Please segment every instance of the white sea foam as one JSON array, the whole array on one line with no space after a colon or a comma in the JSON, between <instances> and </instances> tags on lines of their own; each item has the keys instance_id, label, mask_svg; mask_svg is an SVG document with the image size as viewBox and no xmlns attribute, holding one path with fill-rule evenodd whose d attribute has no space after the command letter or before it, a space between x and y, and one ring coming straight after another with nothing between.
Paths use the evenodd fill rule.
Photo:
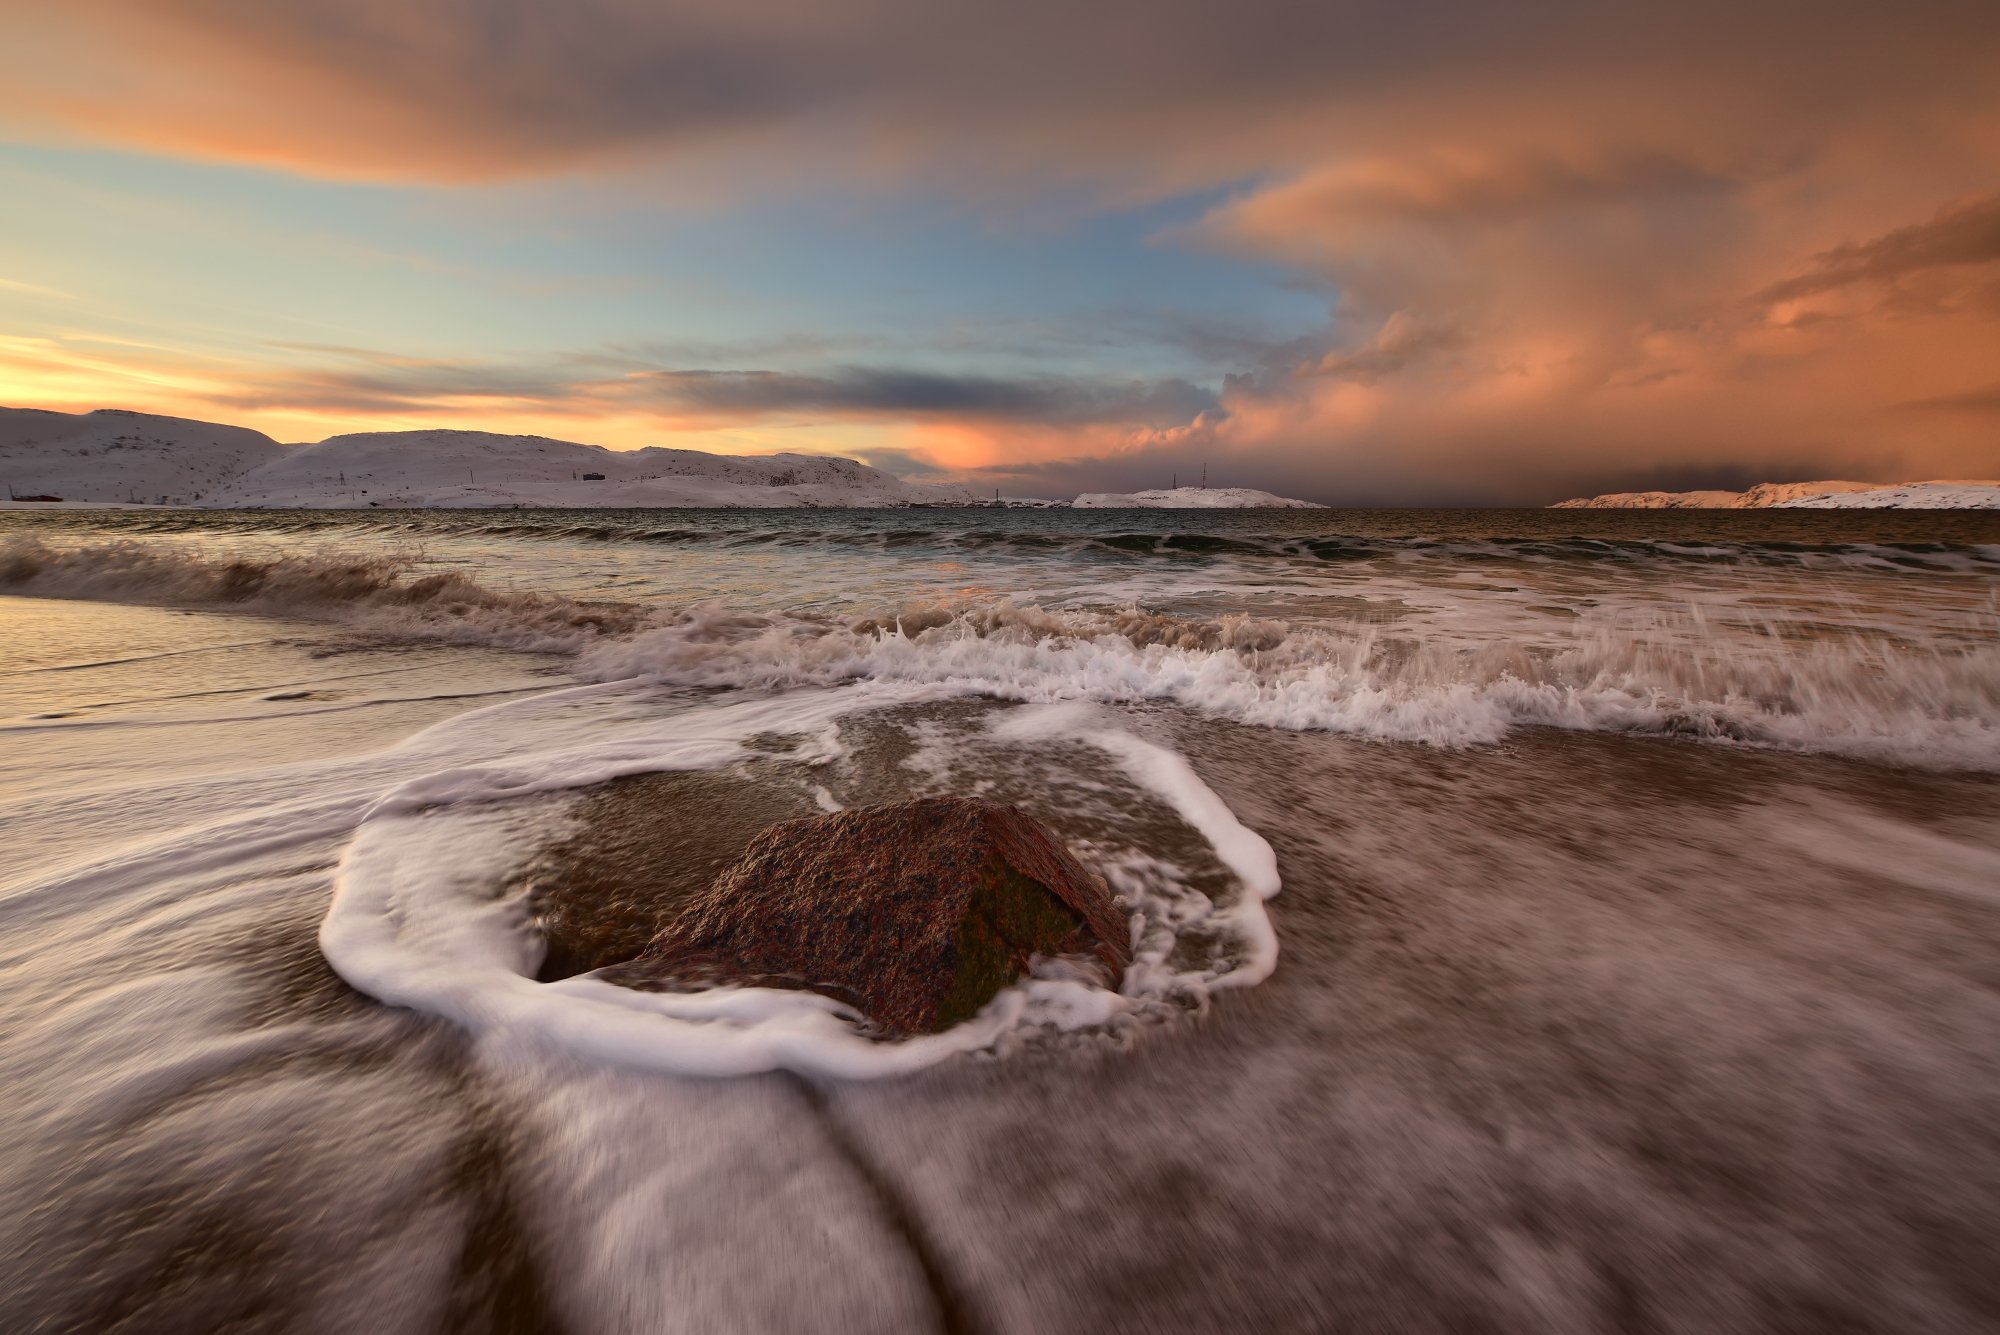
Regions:
<instances>
[{"instance_id":1,"label":"white sea foam","mask_svg":"<svg viewBox=\"0 0 2000 1335\"><path fill-rule=\"evenodd\" d=\"M724 614L699 609L670 624L589 646L576 670L596 679L638 678L685 685L773 689L864 680L937 685L1020 701L1170 702L1244 723L1455 746L1497 742L1515 725L1659 733L1973 769L2000 769L2000 648L1990 641L1945 649L1893 647L1851 640L1796 641L1775 634L1726 636L1697 618L1614 625L1588 623L1546 635L1541 643L1407 642L1373 630L1292 629L1280 622L1241 617L1208 622L1125 613L1066 612L1006 604L940 610L853 628L791 617Z\"/></svg>"},{"instance_id":2,"label":"white sea foam","mask_svg":"<svg viewBox=\"0 0 2000 1335\"><path fill-rule=\"evenodd\" d=\"M1278 889L1270 847L1236 820L1178 755L1106 725L1076 735L1065 718L1020 714L1000 736L1017 746L1055 735L1098 748L1208 840L1241 887L1233 903L1219 909L1160 864L1117 863L1104 868L1138 914L1138 958L1120 993L1108 992L1055 961L1001 994L975 1018L941 1034L886 1045L859 1036L845 1007L813 993L729 987L685 994L637 992L588 976L538 984L541 947L521 904L499 892L547 827L507 799L591 783L636 770L702 769L753 757L742 740L775 730L818 738L786 756L788 763L827 761L838 753L830 727L853 710L937 696L939 690L856 687L718 704L664 723L622 728L617 744L558 747L493 763L442 770L402 785L379 802L346 850L321 935L322 951L346 981L384 1001L446 1016L478 1033L534 1034L565 1052L628 1066L715 1077L779 1069L851 1079L915 1070L960 1053L992 1049L1034 1031L1091 1029L1184 1007L1214 989L1258 982L1275 966L1276 939L1261 904ZM1223 960L1185 967L1171 963L1176 932L1197 924L1224 944Z\"/></svg>"},{"instance_id":3,"label":"white sea foam","mask_svg":"<svg viewBox=\"0 0 2000 1335\"><path fill-rule=\"evenodd\" d=\"M1263 903L1278 893L1281 884L1274 851L1264 839L1242 824L1224 802L1201 780L1184 756L1111 726L1086 707L1048 706L1008 712L993 730L1001 738L1026 741L1063 739L1082 742L1106 752L1140 785L1164 798L1189 826L1202 835L1237 878L1239 887L1235 902L1208 920L1234 939L1237 951L1229 967L1200 979L1209 990L1251 986L1269 977L1277 962L1278 940ZM1186 898L1175 894L1171 908Z\"/></svg>"}]
</instances>

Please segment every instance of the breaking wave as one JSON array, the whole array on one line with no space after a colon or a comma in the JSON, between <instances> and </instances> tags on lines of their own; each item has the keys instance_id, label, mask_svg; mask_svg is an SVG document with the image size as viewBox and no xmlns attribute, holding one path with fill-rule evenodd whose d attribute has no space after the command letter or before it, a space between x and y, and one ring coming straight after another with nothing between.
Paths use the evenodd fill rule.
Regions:
<instances>
[{"instance_id":1,"label":"breaking wave","mask_svg":"<svg viewBox=\"0 0 2000 1335\"><path fill-rule=\"evenodd\" d=\"M275 555L263 557L206 555L129 540L62 549L19 535L0 540L0 593L171 606L231 607L263 614L338 621L371 632L533 651L574 652L599 635L628 633L645 623L644 610L627 604L577 601L549 593L495 590L458 571L423 574L417 558L388 556Z\"/></svg>"},{"instance_id":2,"label":"breaking wave","mask_svg":"<svg viewBox=\"0 0 2000 1335\"><path fill-rule=\"evenodd\" d=\"M673 686L773 690L870 680L916 684L1027 702L1167 703L1246 724L1456 746L1497 742L1519 725L1665 735L1848 755L1921 766L2000 771L2000 615L1990 606L1967 612L1955 633L1859 633L1776 612L1729 625L1694 608L1602 608L1516 638L1292 622L1250 614L1203 619L1144 611L1059 608L995 599L911 606L860 619L737 608L581 601L548 592L493 589L459 572L427 574L410 558L313 556L217 557L125 541L62 550L22 536L0 542L0 591L160 604L220 606L334 622L372 633L569 654L583 680L645 680Z\"/></svg>"},{"instance_id":3,"label":"breaking wave","mask_svg":"<svg viewBox=\"0 0 2000 1335\"><path fill-rule=\"evenodd\" d=\"M1252 725L1329 731L1450 746L1498 742L1516 725L1675 735L1957 768L2000 769L2000 641L1952 652L1837 641L1726 641L1693 618L1641 628L1584 626L1546 644L1456 644L1398 639L1368 628L1343 633L1247 616L1195 621L1131 610L1110 614L999 604L968 608L932 607L857 625L695 608L669 623L587 648L575 670L592 679L644 678L679 685L776 689L865 679L943 685L1000 698L1027 701L1167 702Z\"/></svg>"}]
</instances>

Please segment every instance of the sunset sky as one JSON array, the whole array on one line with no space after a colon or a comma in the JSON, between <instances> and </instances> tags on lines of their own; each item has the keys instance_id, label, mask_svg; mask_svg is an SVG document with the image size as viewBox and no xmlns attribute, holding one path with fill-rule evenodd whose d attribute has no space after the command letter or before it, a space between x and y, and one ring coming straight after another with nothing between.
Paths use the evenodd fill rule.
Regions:
<instances>
[{"instance_id":1,"label":"sunset sky","mask_svg":"<svg viewBox=\"0 0 2000 1335\"><path fill-rule=\"evenodd\" d=\"M945 474L1046 495L1166 484L1172 472L1339 503L1542 502L1588 491L1832 477L1885 480L2000 475L2000 4L1546 4L889 0L428 0L0 0L0 404L68 409L126 407L249 425L288 442L355 430L448 426L538 433L611 445L840 452L913 476Z\"/></svg>"}]
</instances>

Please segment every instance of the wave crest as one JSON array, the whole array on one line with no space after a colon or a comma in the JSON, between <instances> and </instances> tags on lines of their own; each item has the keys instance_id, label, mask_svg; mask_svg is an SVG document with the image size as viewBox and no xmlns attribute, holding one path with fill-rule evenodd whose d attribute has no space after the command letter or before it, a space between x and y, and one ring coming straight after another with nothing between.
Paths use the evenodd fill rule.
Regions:
<instances>
[{"instance_id":1,"label":"wave crest","mask_svg":"<svg viewBox=\"0 0 2000 1335\"><path fill-rule=\"evenodd\" d=\"M646 622L644 608L609 602L582 602L546 593L493 589L456 570L420 575L418 557L329 555L210 556L129 540L60 549L19 534L0 541L0 591L40 596L163 605L236 607L264 614L335 620L378 633L493 645L522 650L575 652L599 636L628 634Z\"/></svg>"},{"instance_id":2,"label":"wave crest","mask_svg":"<svg viewBox=\"0 0 2000 1335\"><path fill-rule=\"evenodd\" d=\"M1343 632L1248 617L1198 620L1127 610L1107 614L1001 603L962 607L931 605L848 624L797 616L750 616L708 608L687 609L671 622L588 647L576 669L592 679L644 678L677 685L775 689L868 679L946 685L995 697L1028 701L1168 702L1252 725L1330 731L1450 746L1498 742L1515 725L1678 735L1975 769L2000 769L2000 647L1991 644L1955 651L1833 641L1726 641L1696 618L1659 618L1646 626L1580 626L1555 642L1452 644L1392 637L1372 628Z\"/></svg>"}]
</instances>

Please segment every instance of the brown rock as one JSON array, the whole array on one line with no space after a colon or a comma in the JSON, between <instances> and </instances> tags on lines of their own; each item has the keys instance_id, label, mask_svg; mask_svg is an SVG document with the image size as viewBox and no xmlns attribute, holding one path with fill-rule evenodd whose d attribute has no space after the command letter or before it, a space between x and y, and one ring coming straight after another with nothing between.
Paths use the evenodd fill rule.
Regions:
<instances>
[{"instance_id":1,"label":"brown rock","mask_svg":"<svg viewBox=\"0 0 2000 1335\"><path fill-rule=\"evenodd\" d=\"M1015 808L962 799L929 799L778 824L756 838L739 861L687 905L635 961L606 970L603 976L626 985L653 988L726 983L799 986L847 1001L893 1036L935 1032L972 1016L999 990L1023 975L1033 954L1094 954L1117 983L1130 960L1128 925L1100 878L1087 871L1050 831Z\"/></svg>"},{"instance_id":2,"label":"brown rock","mask_svg":"<svg viewBox=\"0 0 2000 1335\"><path fill-rule=\"evenodd\" d=\"M760 834L774 824L815 810L802 793L728 772L691 771L648 774L612 780L589 795L578 809L578 830L543 850L528 870L529 903L547 948L538 979L552 981L633 959Z\"/></svg>"}]
</instances>

